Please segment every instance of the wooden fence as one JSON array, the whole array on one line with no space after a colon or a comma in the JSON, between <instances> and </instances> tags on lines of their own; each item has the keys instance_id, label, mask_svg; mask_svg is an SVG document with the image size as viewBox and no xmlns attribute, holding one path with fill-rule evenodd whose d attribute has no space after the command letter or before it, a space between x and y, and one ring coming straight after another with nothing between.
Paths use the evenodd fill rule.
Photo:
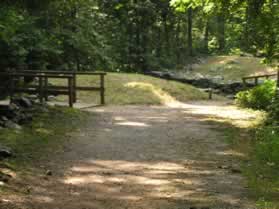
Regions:
<instances>
[{"instance_id":1,"label":"wooden fence","mask_svg":"<svg viewBox=\"0 0 279 209\"><path fill-rule=\"evenodd\" d=\"M100 96L101 104L104 105L105 103L105 77L106 73L102 72L84 72L62 71L20 71L18 72L0 73L0 75L5 76L9 76L11 82L9 88L10 94L12 97L15 92L22 93L31 93L38 94L41 102L44 100L48 101L48 96L52 94L57 95L68 95L69 99L69 105L71 108L76 101L77 103L77 91L100 91ZM95 87L87 86L77 86L77 75L100 76L100 86ZM18 86L16 84L16 80L19 78L27 78L25 77L38 78L38 85ZM49 79L53 79L51 78L58 79L67 79L67 86L57 86L49 85Z\"/></svg>"},{"instance_id":2,"label":"wooden fence","mask_svg":"<svg viewBox=\"0 0 279 209\"><path fill-rule=\"evenodd\" d=\"M257 85L259 84L259 79L263 78L265 79L269 79L273 77L276 77L277 75L277 82L279 79L279 71L278 73L268 74L262 75L250 76L244 77L242 78L243 84L246 88L247 84L247 81L250 80L254 80L254 84Z\"/></svg>"}]
</instances>

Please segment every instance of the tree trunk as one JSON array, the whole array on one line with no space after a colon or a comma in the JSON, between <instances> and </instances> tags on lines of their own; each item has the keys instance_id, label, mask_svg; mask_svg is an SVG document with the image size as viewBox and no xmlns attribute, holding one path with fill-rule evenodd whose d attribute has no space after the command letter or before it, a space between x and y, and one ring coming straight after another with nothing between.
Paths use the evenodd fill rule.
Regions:
<instances>
[{"instance_id":1,"label":"tree trunk","mask_svg":"<svg viewBox=\"0 0 279 209\"><path fill-rule=\"evenodd\" d=\"M193 44L192 35L192 20L193 22L192 13L192 9L191 6L188 10L188 50L189 56L193 56L193 49L192 42Z\"/></svg>"},{"instance_id":2,"label":"tree trunk","mask_svg":"<svg viewBox=\"0 0 279 209\"><path fill-rule=\"evenodd\" d=\"M208 48L209 34L209 21L207 20L206 22L204 34L204 49L205 53L208 53Z\"/></svg>"},{"instance_id":3,"label":"tree trunk","mask_svg":"<svg viewBox=\"0 0 279 209\"><path fill-rule=\"evenodd\" d=\"M169 49L170 47L169 40L169 30L167 22L167 13L164 13L163 16L164 27L165 39L165 53L168 57L169 53Z\"/></svg>"},{"instance_id":4,"label":"tree trunk","mask_svg":"<svg viewBox=\"0 0 279 209\"><path fill-rule=\"evenodd\" d=\"M180 27L181 21L181 19L179 18L177 23L176 36L176 54L177 64L180 64L181 52L180 39L181 25Z\"/></svg>"},{"instance_id":5,"label":"tree trunk","mask_svg":"<svg viewBox=\"0 0 279 209\"><path fill-rule=\"evenodd\" d=\"M225 47L225 15L223 11L218 15L217 19L218 21L218 35L219 49L220 51L224 51Z\"/></svg>"},{"instance_id":6,"label":"tree trunk","mask_svg":"<svg viewBox=\"0 0 279 209\"><path fill-rule=\"evenodd\" d=\"M136 52L135 60L134 60L137 70L141 71L142 69L143 71L142 67L141 62L142 64L142 60L141 53L142 55L141 48L141 30L140 17L138 16L140 16L137 6L135 10L136 17L135 28L136 35L135 40L135 54ZM135 5L139 4L138 3L138 1L136 0L134 2Z\"/></svg>"},{"instance_id":7,"label":"tree trunk","mask_svg":"<svg viewBox=\"0 0 279 209\"><path fill-rule=\"evenodd\" d=\"M160 26L158 26L157 39L156 44L157 42L157 51L156 55L157 53L157 58L160 58L161 56L161 42L162 44L161 37L161 30Z\"/></svg>"}]
</instances>

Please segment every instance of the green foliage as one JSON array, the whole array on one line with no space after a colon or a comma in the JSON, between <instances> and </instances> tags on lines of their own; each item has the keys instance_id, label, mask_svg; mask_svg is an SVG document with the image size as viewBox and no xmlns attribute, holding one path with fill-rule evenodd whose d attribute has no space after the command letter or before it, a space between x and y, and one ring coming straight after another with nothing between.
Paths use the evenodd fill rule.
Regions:
<instances>
[{"instance_id":1,"label":"green foliage","mask_svg":"<svg viewBox=\"0 0 279 209\"><path fill-rule=\"evenodd\" d=\"M279 125L279 104L278 89L277 91L277 95L275 96L269 109L269 118L268 123L271 124L275 125Z\"/></svg>"},{"instance_id":2,"label":"green foliage","mask_svg":"<svg viewBox=\"0 0 279 209\"><path fill-rule=\"evenodd\" d=\"M71 0L67 1L55 0L43 0L39 3L32 0L17 0L12 2L5 0L0 2L0 66L2 71L11 68L46 69L128 71L134 72L158 69L173 68L187 64L191 60L189 56L190 40L193 48L194 55L202 53L211 54L229 53L238 54L242 51L264 56L267 64L278 58L277 52L279 48L278 40L279 4L271 0L264 1L252 0L246 1L232 0L227 1L221 0L152 0L132 1L128 0L116 1ZM189 22L192 22L192 33L189 29ZM192 11L192 15L187 14L190 7Z\"/></svg>"},{"instance_id":3,"label":"green foliage","mask_svg":"<svg viewBox=\"0 0 279 209\"><path fill-rule=\"evenodd\" d=\"M239 92L236 97L236 103L241 106L244 107L248 108L264 110L268 110L271 104L275 94L276 88L276 83L273 81L268 80L270 81L267 81L263 84L252 89L245 91Z\"/></svg>"},{"instance_id":4,"label":"green foliage","mask_svg":"<svg viewBox=\"0 0 279 209\"><path fill-rule=\"evenodd\" d=\"M259 160L265 163L268 163L270 166L279 168L279 129L273 126L264 126L262 129L258 130L257 138L256 151L256 155L258 159Z\"/></svg>"}]
</instances>

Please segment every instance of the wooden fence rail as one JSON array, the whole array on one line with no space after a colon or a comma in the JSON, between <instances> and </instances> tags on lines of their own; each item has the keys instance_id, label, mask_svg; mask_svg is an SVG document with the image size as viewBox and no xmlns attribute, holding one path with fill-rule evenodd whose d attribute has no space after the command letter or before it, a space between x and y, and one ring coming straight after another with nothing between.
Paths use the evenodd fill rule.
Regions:
<instances>
[{"instance_id":1,"label":"wooden fence rail","mask_svg":"<svg viewBox=\"0 0 279 209\"><path fill-rule=\"evenodd\" d=\"M23 73L34 74L46 74L65 75L72 75L74 78L73 84L74 86L74 102L78 101L77 100L77 91L99 91L100 93L100 101L103 106L105 103L105 76L108 74L104 72L89 72L85 71L81 72L73 71L65 71L43 70L45 71L40 70L34 71L36 70L22 70L24 71L19 71ZM79 75L98 76L100 76L100 86L98 87L81 86L77 86L77 76ZM66 87L61 87L64 88Z\"/></svg>"},{"instance_id":2,"label":"wooden fence rail","mask_svg":"<svg viewBox=\"0 0 279 209\"><path fill-rule=\"evenodd\" d=\"M26 71L12 72L4 72L0 73L0 75L9 76L11 80L10 91L12 92L35 93L39 94L40 100L43 103L43 99L48 100L48 95L53 94L69 95L69 106L73 107L73 103L77 102L77 91L100 91L100 100L102 105L106 104L105 103L105 80L106 72L85 72L63 71L30 71L24 70ZM79 75L100 76L100 86L96 87L86 86L77 86L77 76ZM26 87L15 87L15 78L24 78L29 77L38 78L39 82L38 86L36 85L30 85ZM67 79L68 81L67 86L55 86L49 85L49 78L62 79Z\"/></svg>"},{"instance_id":3,"label":"wooden fence rail","mask_svg":"<svg viewBox=\"0 0 279 209\"><path fill-rule=\"evenodd\" d=\"M38 94L40 102L43 103L43 101L47 94L49 94L68 95L69 99L69 106L73 108L74 100L74 88L73 84L74 82L74 78L72 75L68 75L40 74L34 74L28 73L30 74L13 72L11 73L2 72L1 71L0 76L5 76L9 77L10 83L9 87L8 88L11 99L13 97L15 93L23 93ZM47 82L50 78L59 79L63 79L67 80L68 86L67 84L67 88L63 89L58 88L56 89L52 89L48 88L48 86ZM23 85L16 85L16 83L20 78L24 78L27 77L38 78L38 85L27 86ZM5 87L1 87L2 89L6 89Z\"/></svg>"},{"instance_id":4,"label":"wooden fence rail","mask_svg":"<svg viewBox=\"0 0 279 209\"><path fill-rule=\"evenodd\" d=\"M254 84L257 85L259 84L259 80L260 78L271 79L269 78L278 76L278 73L274 73L272 74L258 75L254 76L250 76L244 77L242 78L243 84L246 88L247 84L247 80L254 80Z\"/></svg>"}]
</instances>

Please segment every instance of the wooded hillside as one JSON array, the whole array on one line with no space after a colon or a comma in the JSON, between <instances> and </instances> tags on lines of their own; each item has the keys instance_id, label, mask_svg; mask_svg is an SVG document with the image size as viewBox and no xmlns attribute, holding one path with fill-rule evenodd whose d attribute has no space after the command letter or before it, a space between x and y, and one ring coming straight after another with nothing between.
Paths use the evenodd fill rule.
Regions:
<instances>
[{"instance_id":1,"label":"wooded hillside","mask_svg":"<svg viewBox=\"0 0 279 209\"><path fill-rule=\"evenodd\" d=\"M214 54L241 54L250 53L264 58L269 62L278 56L279 20L279 3L275 0L163 0L70 0L66 1L58 0L43 0L39 1L27 0L19 0L13 1L3 0L0 4L0 64L1 70L13 68L43 69L41 68L56 69L99 70L122 71L142 71L166 68L168 69L179 68L187 63L192 62L194 56L203 54L207 55Z\"/></svg>"}]
</instances>

